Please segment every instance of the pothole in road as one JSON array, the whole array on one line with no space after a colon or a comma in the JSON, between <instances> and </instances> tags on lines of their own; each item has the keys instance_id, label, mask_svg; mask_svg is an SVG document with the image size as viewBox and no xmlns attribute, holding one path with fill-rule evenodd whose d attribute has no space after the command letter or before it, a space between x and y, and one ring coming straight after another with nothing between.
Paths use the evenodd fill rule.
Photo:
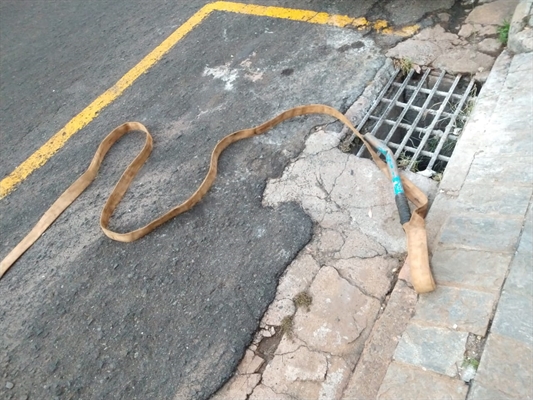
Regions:
<instances>
[{"instance_id":1,"label":"pothole in road","mask_svg":"<svg viewBox=\"0 0 533 400\"><path fill-rule=\"evenodd\" d=\"M368 133L380 139L392 149L399 167L439 180L448 163L474 105L479 84L472 79L458 75L452 76L443 71L432 70L428 68L414 70L402 65L393 74L357 127L363 135ZM360 157L369 157L368 152L360 141L353 142L356 138L352 136L348 141L351 145L351 152Z\"/></svg>"}]
</instances>

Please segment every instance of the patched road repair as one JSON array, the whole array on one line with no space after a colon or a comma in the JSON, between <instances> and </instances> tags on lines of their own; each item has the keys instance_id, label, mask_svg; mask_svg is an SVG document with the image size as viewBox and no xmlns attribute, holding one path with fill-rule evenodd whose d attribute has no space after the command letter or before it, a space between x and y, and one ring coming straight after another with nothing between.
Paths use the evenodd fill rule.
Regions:
<instances>
[{"instance_id":1,"label":"patched road repair","mask_svg":"<svg viewBox=\"0 0 533 400\"><path fill-rule=\"evenodd\" d=\"M190 196L204 177L211 150L218 140L232 131L257 125L291 106L323 102L344 112L363 91L387 59L367 33L389 27L370 23L385 16L392 1L378 6L372 2L339 2L333 5L303 1L291 2L290 6L309 13L260 7L240 8L232 3L195 2L173 6L162 2L141 3L8 2L0 5L2 57L2 140L1 153L2 199L0 205L1 256L5 256L26 234L55 199L85 170L99 142L116 126L131 119L144 123L154 137L154 151L116 212L112 228L125 232L143 225ZM206 197L193 209L137 242L127 244L110 241L98 228L99 213L110 190L141 145L141 135L129 135L111 150L97 179L0 281L1 364L4 376L14 386L0 389L9 398L185 398L208 398L232 374L276 290L277 279L311 237L313 228L311 220L297 204L286 203L272 209L260 205L267 179L280 176L285 165L303 149L303 141L313 127L331 122L328 117L296 118L265 135L233 145L221 157L217 181ZM147 68L139 62L181 28L184 34ZM400 24L414 23L426 12L421 9ZM205 15L197 14L207 4L219 4ZM12 175L23 164L23 173Z\"/></svg>"}]
</instances>

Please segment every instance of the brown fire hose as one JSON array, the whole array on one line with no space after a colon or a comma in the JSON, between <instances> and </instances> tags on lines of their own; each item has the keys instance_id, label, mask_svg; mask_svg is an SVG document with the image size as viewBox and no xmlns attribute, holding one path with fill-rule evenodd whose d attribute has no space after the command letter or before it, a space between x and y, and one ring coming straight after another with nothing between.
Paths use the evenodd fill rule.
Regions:
<instances>
[{"instance_id":1,"label":"brown fire hose","mask_svg":"<svg viewBox=\"0 0 533 400\"><path fill-rule=\"evenodd\" d=\"M331 107L324 105L306 105L293 108L283 112L274 118L256 127L237 131L226 136L217 143L211 154L209 171L197 190L185 201L143 227L127 233L118 233L108 229L110 218L136 175L150 155L152 148L152 138L145 126L137 122L128 122L114 129L100 144L88 168L49 208L30 232L0 263L0 278L18 259L46 230L61 214L90 184L94 179L106 154L115 142L130 131L143 131L146 137L144 146L122 175L106 202L100 216L100 225L105 234L111 239L123 242L132 242L146 235L165 222L189 210L204 197L216 178L218 159L223 150L236 141L262 134L283 121L299 116L310 114L324 114L329 115L341 121L356 135L360 138L367 147L374 161L386 176L391 178L391 174L386 164L379 157L366 140L343 114ZM407 237L407 245L413 286L418 293L424 293L436 289L429 265L427 242L424 217L427 211L427 198L424 193L405 177L401 177L401 182L405 191L405 196L416 206L409 221L403 224Z\"/></svg>"}]
</instances>

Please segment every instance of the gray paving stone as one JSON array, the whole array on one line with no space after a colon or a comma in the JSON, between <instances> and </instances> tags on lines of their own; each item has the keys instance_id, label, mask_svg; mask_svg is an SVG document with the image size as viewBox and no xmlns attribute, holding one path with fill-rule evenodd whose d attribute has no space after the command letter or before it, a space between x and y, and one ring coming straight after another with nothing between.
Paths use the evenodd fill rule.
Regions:
<instances>
[{"instance_id":1,"label":"gray paving stone","mask_svg":"<svg viewBox=\"0 0 533 400\"><path fill-rule=\"evenodd\" d=\"M502 140L506 145L508 137L515 140L524 132L531 133L530 129L532 124L529 114L531 103L531 96L515 96L514 95L501 97L498 101L497 109L491 118L491 124L495 129L491 130L489 135L483 139L485 145L479 153L479 158L484 158L487 154L485 149L487 142L493 145ZM533 90L533 86L529 83L525 83L523 78L517 82L511 83L512 77L506 81L506 86L505 90L514 92L525 89L529 86L529 90ZM524 141L520 143L523 146L530 143Z\"/></svg>"},{"instance_id":2,"label":"gray paving stone","mask_svg":"<svg viewBox=\"0 0 533 400\"><path fill-rule=\"evenodd\" d=\"M401 362L428 369L438 373L447 375L453 378L457 373L457 368L462 364L468 332L463 332L453 331L448 329L435 327L426 327L410 323L403 335L394 355L394 359Z\"/></svg>"},{"instance_id":3,"label":"gray paving stone","mask_svg":"<svg viewBox=\"0 0 533 400\"><path fill-rule=\"evenodd\" d=\"M466 398L468 388L463 381L451 378L398 363L394 361L390 366L378 393L377 400L411 400L418 399L445 400L462 400ZM363 399L368 400L369 398L358 397L346 398L347 399Z\"/></svg>"},{"instance_id":4,"label":"gray paving stone","mask_svg":"<svg viewBox=\"0 0 533 400\"><path fill-rule=\"evenodd\" d=\"M485 114L491 116L487 123L488 128L478 144L478 148L476 153L478 158L486 158L496 154L507 157L507 161L514 162L513 157L523 158L531 157L533 150L533 143L531 140L531 133L533 130L533 122L530 117L533 87L532 81L524 81L523 74L517 77L508 76L503 90L512 92L512 94L502 96L498 99L496 108L492 114ZM494 165L502 165L503 159L496 159ZM491 167L486 173L495 173ZM517 170L519 171L524 168L519 164Z\"/></svg>"},{"instance_id":5,"label":"gray paving stone","mask_svg":"<svg viewBox=\"0 0 533 400\"><path fill-rule=\"evenodd\" d=\"M474 381L471 386L471 388L468 395L467 400L523 400L516 397L512 397L507 394L495 389L489 388L479 383Z\"/></svg>"},{"instance_id":6,"label":"gray paving stone","mask_svg":"<svg viewBox=\"0 0 533 400\"><path fill-rule=\"evenodd\" d=\"M449 328L485 336L489 321L492 315L493 308L497 298L497 294L452 287L438 286L436 291L420 296L416 309L416 313L412 320L417 321L424 321Z\"/></svg>"},{"instance_id":7,"label":"gray paving stone","mask_svg":"<svg viewBox=\"0 0 533 400\"><path fill-rule=\"evenodd\" d=\"M517 0L497 0L475 7L465 20L468 23L487 25L491 24L500 25L511 18L516 7L519 1Z\"/></svg>"},{"instance_id":8,"label":"gray paving stone","mask_svg":"<svg viewBox=\"0 0 533 400\"><path fill-rule=\"evenodd\" d=\"M520 241L518 249L518 252L523 253L533 254L533 202L530 206L524 222L524 227L522 233L520 237Z\"/></svg>"},{"instance_id":9,"label":"gray paving stone","mask_svg":"<svg viewBox=\"0 0 533 400\"><path fill-rule=\"evenodd\" d=\"M526 218L516 253L511 264L509 275L505 283L505 290L509 292L516 293L528 297L533 297L533 215L530 205Z\"/></svg>"},{"instance_id":10,"label":"gray paving stone","mask_svg":"<svg viewBox=\"0 0 533 400\"><path fill-rule=\"evenodd\" d=\"M515 293L531 298L533 297L533 257L532 253L519 250L512 261L511 268L505 284L505 288L507 291Z\"/></svg>"},{"instance_id":11,"label":"gray paving stone","mask_svg":"<svg viewBox=\"0 0 533 400\"><path fill-rule=\"evenodd\" d=\"M486 185L487 191L491 190L493 184L507 184L526 185L530 186L533 179L533 169L530 167L531 157L517 156L518 155L502 156L496 159L490 155L486 156L476 156L473 161L465 181L467 183L476 183ZM501 138L495 138L498 142Z\"/></svg>"},{"instance_id":12,"label":"gray paving stone","mask_svg":"<svg viewBox=\"0 0 533 400\"><path fill-rule=\"evenodd\" d=\"M531 399L533 396L533 351L531 345L527 345L522 342L493 333L491 333L487 340L475 381L485 387L502 392L510 398L523 399ZM477 397L479 400L486 399Z\"/></svg>"},{"instance_id":13,"label":"gray paving stone","mask_svg":"<svg viewBox=\"0 0 533 400\"><path fill-rule=\"evenodd\" d=\"M466 211L472 211L478 213L492 213L504 215L516 215L523 216L526 212L533 191L533 187L516 186L506 185L494 185L487 189L487 184L474 184L467 181L461 190L457 202L460 207Z\"/></svg>"},{"instance_id":14,"label":"gray paving stone","mask_svg":"<svg viewBox=\"0 0 533 400\"><path fill-rule=\"evenodd\" d=\"M443 228L439 241L439 243L448 247L460 247L474 249L486 250L496 252L511 252L515 251L518 239L522 226L522 219L498 218L488 216L478 215L471 216L467 215L460 215L458 216L451 216L446 222Z\"/></svg>"},{"instance_id":15,"label":"gray paving stone","mask_svg":"<svg viewBox=\"0 0 533 400\"><path fill-rule=\"evenodd\" d=\"M435 199L430 209L426 218L426 225L428 242L428 246L430 253L434 253L436 248L438 247L438 241L442 228L446 222L450 214L450 210L458 206L456 197L448 195L445 193L439 193Z\"/></svg>"},{"instance_id":16,"label":"gray paving stone","mask_svg":"<svg viewBox=\"0 0 533 400\"><path fill-rule=\"evenodd\" d=\"M456 249L436 249L431 260L431 265L437 284L442 283L458 285L496 292L500 291L507 271L512 258L512 253L489 253L481 251Z\"/></svg>"},{"instance_id":17,"label":"gray paving stone","mask_svg":"<svg viewBox=\"0 0 533 400\"><path fill-rule=\"evenodd\" d=\"M531 131L533 131L533 127L530 127L530 131L522 130L517 132L513 132L499 138L498 145L494 145L484 149L485 155L510 156L531 157L533 154L533 141L531 141Z\"/></svg>"},{"instance_id":18,"label":"gray paving stone","mask_svg":"<svg viewBox=\"0 0 533 400\"><path fill-rule=\"evenodd\" d=\"M519 294L504 290L501 296L492 326L491 331L523 342L533 347L533 298L524 296Z\"/></svg>"}]
</instances>

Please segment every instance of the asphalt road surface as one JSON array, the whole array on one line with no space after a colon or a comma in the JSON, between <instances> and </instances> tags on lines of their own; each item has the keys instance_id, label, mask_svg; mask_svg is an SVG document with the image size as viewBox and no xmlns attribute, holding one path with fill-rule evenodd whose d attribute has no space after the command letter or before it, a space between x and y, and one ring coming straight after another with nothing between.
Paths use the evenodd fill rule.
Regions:
<instances>
[{"instance_id":1,"label":"asphalt road surface","mask_svg":"<svg viewBox=\"0 0 533 400\"><path fill-rule=\"evenodd\" d=\"M301 118L288 122L264 136L236 143L223 154L216 183L207 196L191 211L175 219L139 241L127 244L111 241L98 229L99 212L114 183L142 144L140 133L124 137L110 152L97 179L0 281L0 398L30 398L137 399L208 398L230 376L251 339L268 304L272 301L280 274L312 236L313 223L296 203L273 209L260 206L266 180L280 175L285 165L300 152L306 135L314 126L332 121L326 117ZM154 151L115 214L112 227L123 232L143 225L191 195L205 175L212 146L227 133L259 124L287 108L307 103L324 103L345 111L359 96L385 60L372 38L356 30L227 12L214 12L181 39L171 50L67 142L43 167L37 169L0 201L0 258L4 256L22 239L53 201L85 170L99 142L116 126L131 119L144 123L154 136ZM0 5L0 178L8 175L89 104L208 2L142 1L3 1ZM263 1L249 3L312 10L372 19L384 18L394 24L415 23L427 12L451 6L452 1Z\"/></svg>"}]
</instances>

